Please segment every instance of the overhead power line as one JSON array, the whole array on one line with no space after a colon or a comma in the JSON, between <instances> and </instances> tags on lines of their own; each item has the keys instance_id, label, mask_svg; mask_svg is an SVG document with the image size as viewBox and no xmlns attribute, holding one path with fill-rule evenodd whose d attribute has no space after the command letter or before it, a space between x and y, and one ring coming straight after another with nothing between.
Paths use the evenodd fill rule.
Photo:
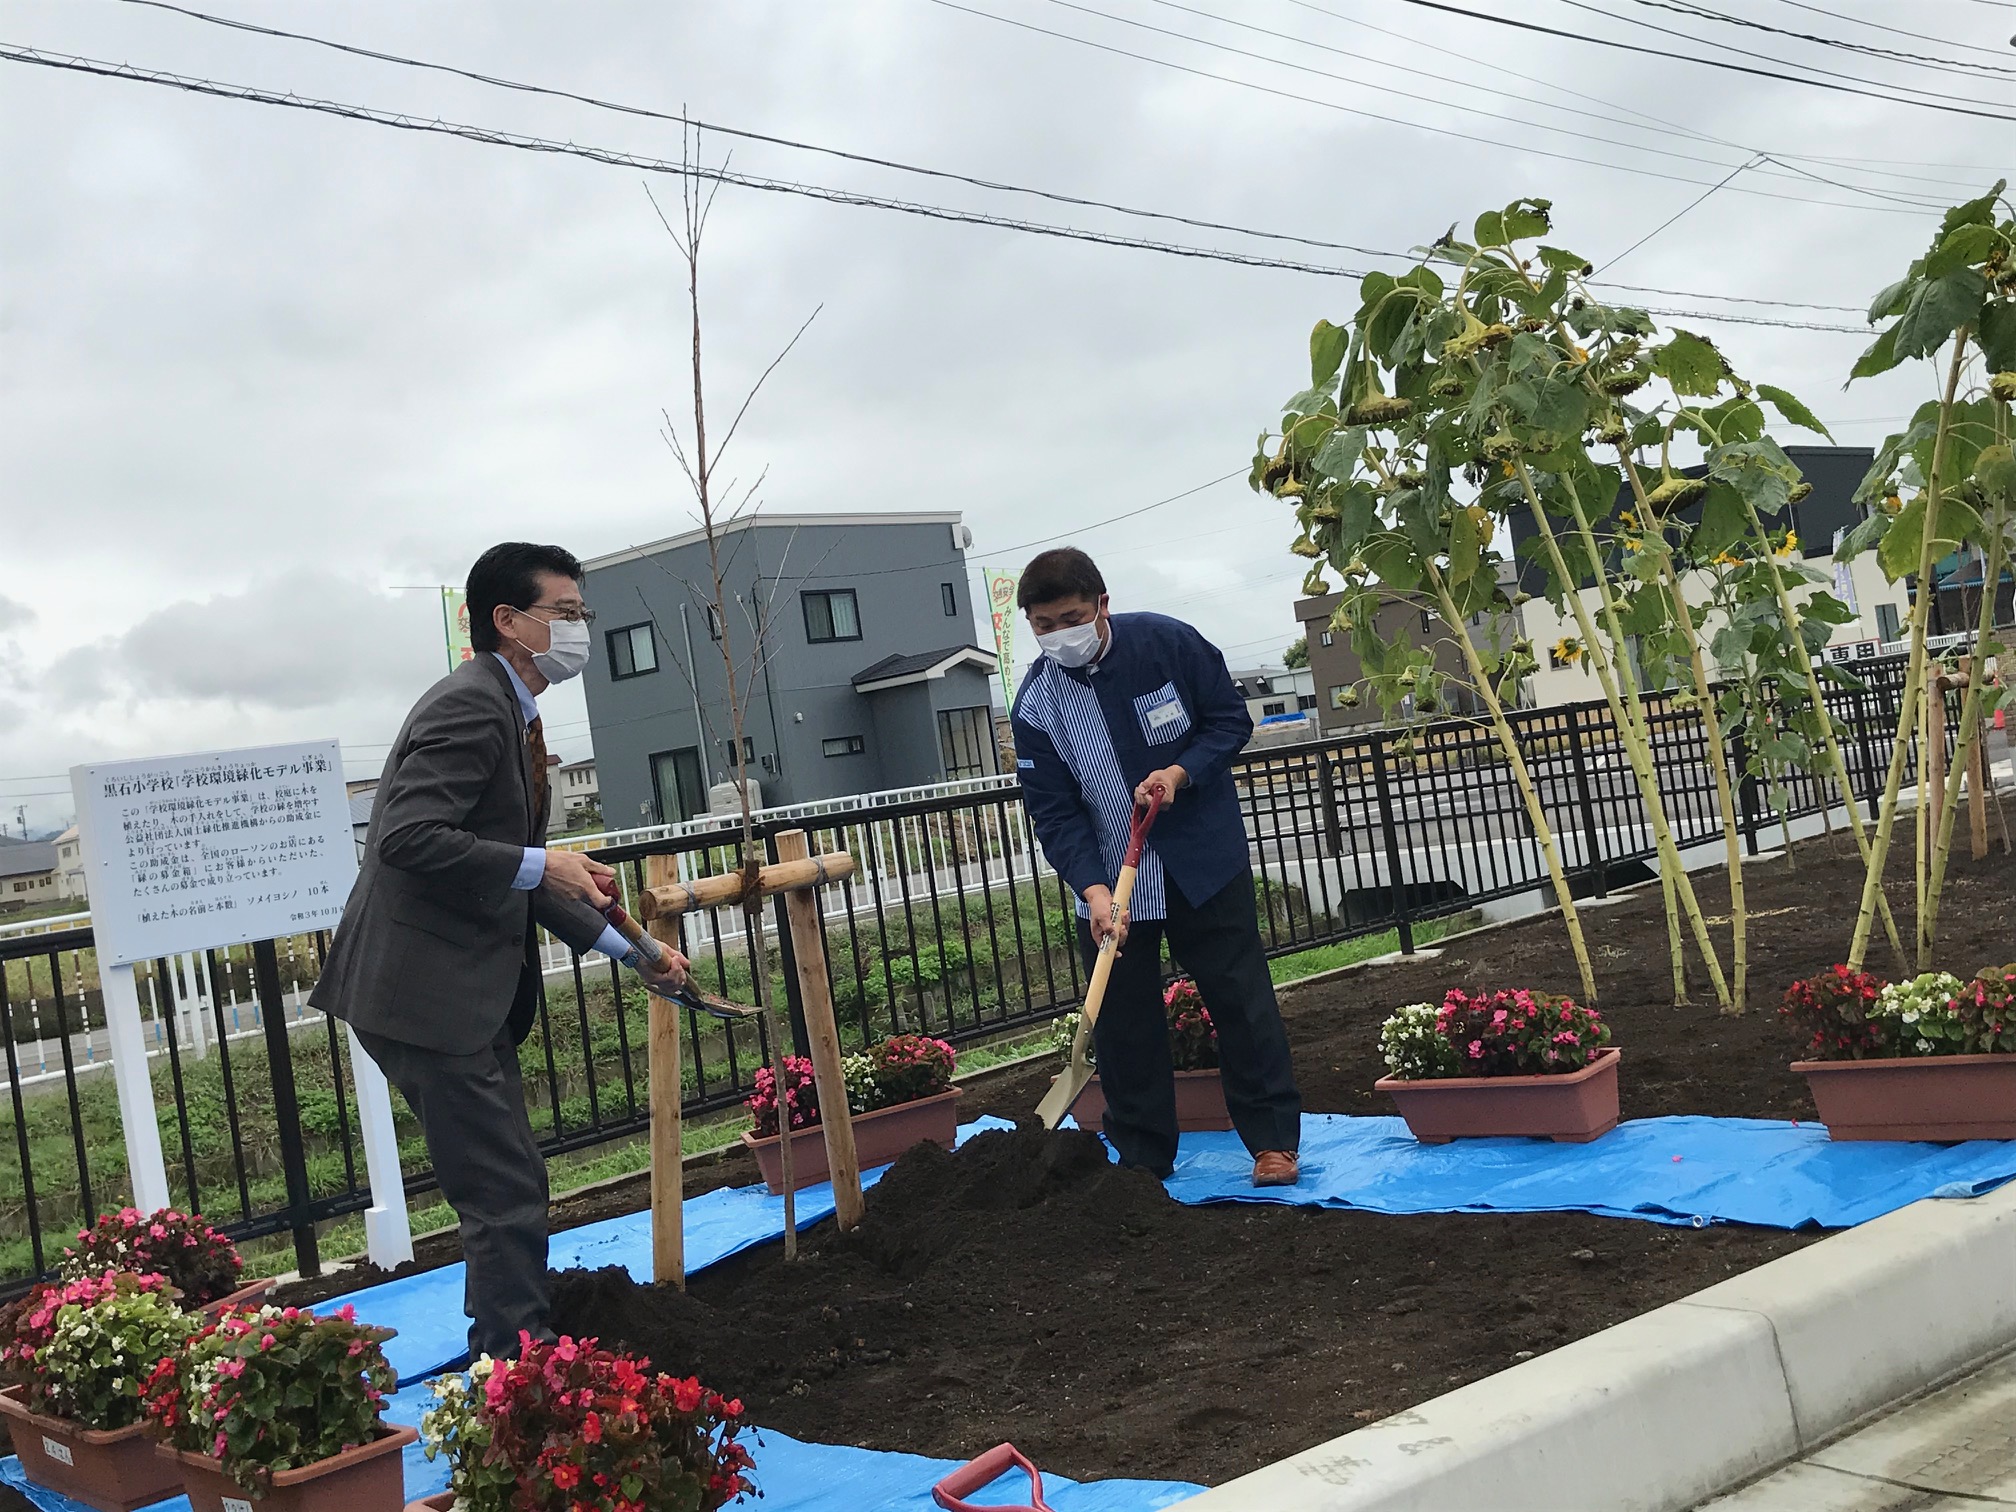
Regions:
<instances>
[{"instance_id":1,"label":"overhead power line","mask_svg":"<svg viewBox=\"0 0 2016 1512\"><path fill-rule=\"evenodd\" d=\"M1978 63L1862 43L1821 34L1798 31L1700 5L1673 3L1669 0L1635 0L1641 4L1653 4L1678 13L1859 54L1932 67L1939 71L1977 76L2016 76L2016 68L2006 63ZM1802 4L1798 8L1846 21L1856 19ZM1915 35L1875 23L1866 23L1886 32L1908 36ZM1918 35L1921 42L1938 40ZM1970 45L1955 43L1946 45L1965 47Z\"/></svg>"},{"instance_id":2,"label":"overhead power line","mask_svg":"<svg viewBox=\"0 0 2016 1512\"><path fill-rule=\"evenodd\" d=\"M1140 208L876 156L674 114L657 109L513 79L204 12L162 0L124 0L130 4L167 11L216 26L311 45L390 64L446 74L504 90L568 100L602 110L694 127L699 130L1000 192L1029 195L1060 203L1353 254L1406 261L1416 260L1414 253L1386 250ZM1863 306L1775 300L1602 282L1609 288L1668 297L1859 313ZM1687 133L1711 144L1737 146L1699 133ZM1344 20L1353 19L1295 0L1309 9ZM1410 40L1385 28L1370 27L1375 31ZM1686 129L1660 122L1677 134ZM1456 84L1445 75L1426 75Z\"/></svg>"},{"instance_id":3,"label":"overhead power line","mask_svg":"<svg viewBox=\"0 0 2016 1512\"><path fill-rule=\"evenodd\" d=\"M1557 0L1561 4L1628 25L1742 57L1754 56L1748 50L1636 17L1623 14L1583 0ZM1766 60L1788 67L1803 69L1814 74L1882 89L1901 90L1914 95L1927 95L1937 99L1950 98L1942 92L1843 72L1815 64L1771 56ZM1680 13L1695 19L1727 20L1721 13L1703 14L1700 8L1678 4L1675 0L1630 0L1641 7ZM1951 96L1957 102L1990 107L1999 106L2004 102L1965 96Z\"/></svg>"},{"instance_id":4,"label":"overhead power line","mask_svg":"<svg viewBox=\"0 0 2016 1512\"><path fill-rule=\"evenodd\" d=\"M1820 78L1784 73L1747 64L1710 58L1602 37L1530 21L1473 10L1442 0L1403 0L1406 4L1486 23L1670 61L1675 61L1924 109L1982 119L2016 122L2016 115L2001 111L1971 108L1960 103L1907 98L1879 89L1862 89ZM1683 33L1673 33L1689 40L1700 41Z\"/></svg>"},{"instance_id":5,"label":"overhead power line","mask_svg":"<svg viewBox=\"0 0 2016 1512\"><path fill-rule=\"evenodd\" d=\"M955 0L930 0L934 4L989 21L1181 73L1304 104L1425 133L1511 151L1668 181L1706 186L1714 181L1675 173L1594 159L1384 115L1325 99L1187 65L979 9ZM1916 213L1878 205L1859 205L1739 187L1734 192L1798 203L1893 214Z\"/></svg>"},{"instance_id":6,"label":"overhead power line","mask_svg":"<svg viewBox=\"0 0 2016 1512\"><path fill-rule=\"evenodd\" d=\"M1119 235L1072 226L1040 223L804 183L778 180L623 151L388 111L80 57L0 44L0 60L171 88L190 93L329 115L353 121L535 153L575 157L650 173L692 177L711 182L941 220L1195 259L1338 278L1363 279L1364 270ZM1647 313L1705 321L1863 334L1862 328L1752 316L1722 316L1712 312L1648 309Z\"/></svg>"}]
</instances>

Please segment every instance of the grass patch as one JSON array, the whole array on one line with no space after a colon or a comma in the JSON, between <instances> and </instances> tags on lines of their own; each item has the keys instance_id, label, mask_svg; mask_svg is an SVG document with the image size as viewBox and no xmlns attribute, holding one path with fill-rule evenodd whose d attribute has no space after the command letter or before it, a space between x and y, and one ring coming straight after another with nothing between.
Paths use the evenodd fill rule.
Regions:
<instances>
[{"instance_id":1,"label":"grass patch","mask_svg":"<svg viewBox=\"0 0 2016 1512\"><path fill-rule=\"evenodd\" d=\"M1270 975L1276 985L1354 964L1399 950L1400 943L1397 929L1378 934L1329 944L1271 959L1269 963ZM1471 916L1425 921L1413 927L1414 942L1418 947L1442 939L1460 927L1469 927Z\"/></svg>"}]
</instances>

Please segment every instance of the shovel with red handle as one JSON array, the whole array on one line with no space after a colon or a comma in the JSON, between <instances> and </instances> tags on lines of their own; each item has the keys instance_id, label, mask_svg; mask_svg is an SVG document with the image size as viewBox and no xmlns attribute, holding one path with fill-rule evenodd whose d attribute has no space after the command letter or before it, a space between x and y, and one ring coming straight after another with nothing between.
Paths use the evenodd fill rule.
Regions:
<instances>
[{"instance_id":1,"label":"shovel with red handle","mask_svg":"<svg viewBox=\"0 0 2016 1512\"><path fill-rule=\"evenodd\" d=\"M1116 927L1100 945L1068 1063L1038 1107L1037 1114L1046 1128L1056 1128L1095 1074L1087 1051L1118 950L1118 924L1129 905L1145 840L1166 798L1163 788L1151 788L1149 803L1135 807L1128 844L1113 894L1112 918Z\"/></svg>"},{"instance_id":2,"label":"shovel with red handle","mask_svg":"<svg viewBox=\"0 0 2016 1512\"><path fill-rule=\"evenodd\" d=\"M932 1489L933 1499L944 1512L1053 1512L1043 1498L1040 1474L1035 1466L1011 1444L1004 1443L973 1460L940 1480ZM974 1504L962 1499L980 1491L1012 1468L1019 1468L1028 1475L1030 1482L1030 1502L1024 1505L1002 1504Z\"/></svg>"}]
</instances>

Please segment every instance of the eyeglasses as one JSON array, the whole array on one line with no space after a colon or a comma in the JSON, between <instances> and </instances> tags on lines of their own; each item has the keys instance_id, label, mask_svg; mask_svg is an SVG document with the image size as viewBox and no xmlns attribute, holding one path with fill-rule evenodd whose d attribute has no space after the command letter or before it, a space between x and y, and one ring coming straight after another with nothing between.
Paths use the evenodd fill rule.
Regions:
<instances>
[{"instance_id":1,"label":"eyeglasses","mask_svg":"<svg viewBox=\"0 0 2016 1512\"><path fill-rule=\"evenodd\" d=\"M558 619L573 623L592 625L597 617L594 611L585 606L565 606L535 605L517 612L530 613L536 610L549 613Z\"/></svg>"}]
</instances>

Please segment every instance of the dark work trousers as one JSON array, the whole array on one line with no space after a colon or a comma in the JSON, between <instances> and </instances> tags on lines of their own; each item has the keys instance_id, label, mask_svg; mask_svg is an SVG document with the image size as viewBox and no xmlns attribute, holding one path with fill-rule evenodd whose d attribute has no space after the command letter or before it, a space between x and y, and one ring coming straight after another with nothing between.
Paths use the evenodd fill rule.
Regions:
<instances>
[{"instance_id":1,"label":"dark work trousers","mask_svg":"<svg viewBox=\"0 0 2016 1512\"><path fill-rule=\"evenodd\" d=\"M1252 876L1246 873L1199 906L1191 906L1171 879L1167 883L1167 918L1163 921L1134 921L1111 975L1094 1031L1097 1066L1106 1103L1104 1131L1123 1161L1165 1177L1172 1171L1178 1140L1173 1074L1161 981L1161 944L1166 938L1172 956L1198 987L1217 1032L1222 1082L1233 1123L1249 1151L1298 1151L1301 1099L1294 1081L1289 1048L1260 937ZM1088 976L1096 956L1088 923L1080 918L1077 929Z\"/></svg>"},{"instance_id":2,"label":"dark work trousers","mask_svg":"<svg viewBox=\"0 0 2016 1512\"><path fill-rule=\"evenodd\" d=\"M421 1125L442 1194L456 1212L466 1266L465 1313L472 1320L468 1340L472 1354L514 1359L520 1352L520 1331L547 1338L548 1179L544 1157L537 1147L524 1099L517 1046L507 1027L489 1047L472 1055L451 1055L360 1032L359 1041L406 1100Z\"/></svg>"}]
</instances>

